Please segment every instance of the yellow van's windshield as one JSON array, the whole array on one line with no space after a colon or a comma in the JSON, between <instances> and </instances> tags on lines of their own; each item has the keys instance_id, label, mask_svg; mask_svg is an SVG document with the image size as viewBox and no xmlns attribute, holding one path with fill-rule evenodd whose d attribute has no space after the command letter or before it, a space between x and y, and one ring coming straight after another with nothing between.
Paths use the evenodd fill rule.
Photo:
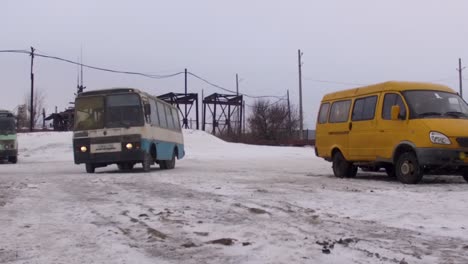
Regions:
<instances>
[{"instance_id":1,"label":"yellow van's windshield","mask_svg":"<svg viewBox=\"0 0 468 264\"><path fill-rule=\"evenodd\" d=\"M449 117L456 118L468 118L468 106L465 101L456 94L446 92L430 90L414 90L402 92L410 109L410 118L442 117L445 118Z\"/></svg>"}]
</instances>

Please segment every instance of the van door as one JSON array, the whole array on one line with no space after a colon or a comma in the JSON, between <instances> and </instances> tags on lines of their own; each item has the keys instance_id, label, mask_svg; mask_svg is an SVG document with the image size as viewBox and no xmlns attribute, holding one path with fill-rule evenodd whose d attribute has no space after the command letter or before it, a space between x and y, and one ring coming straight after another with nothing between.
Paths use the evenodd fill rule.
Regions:
<instances>
[{"instance_id":1,"label":"van door","mask_svg":"<svg viewBox=\"0 0 468 264\"><path fill-rule=\"evenodd\" d=\"M398 93L392 92L385 94L381 100L381 112L378 119L378 127L377 131L379 140L375 142L376 155L377 159L387 161L392 159L394 149L400 141L407 139L408 133L408 128L407 124L408 112L402 96ZM394 104L400 106L399 120L391 120L391 109Z\"/></svg>"},{"instance_id":2,"label":"van door","mask_svg":"<svg viewBox=\"0 0 468 264\"><path fill-rule=\"evenodd\" d=\"M328 134L328 138L330 146L330 155L333 148L337 147L342 153L346 159L349 159L348 147L349 125L349 115L351 104L351 99L333 102L331 108L329 118L329 122L327 125Z\"/></svg>"},{"instance_id":3,"label":"van door","mask_svg":"<svg viewBox=\"0 0 468 264\"><path fill-rule=\"evenodd\" d=\"M375 159L376 124L375 113L378 99L378 95L373 95L355 99L351 117L349 137L349 148L350 158L353 160L366 161Z\"/></svg>"}]
</instances>

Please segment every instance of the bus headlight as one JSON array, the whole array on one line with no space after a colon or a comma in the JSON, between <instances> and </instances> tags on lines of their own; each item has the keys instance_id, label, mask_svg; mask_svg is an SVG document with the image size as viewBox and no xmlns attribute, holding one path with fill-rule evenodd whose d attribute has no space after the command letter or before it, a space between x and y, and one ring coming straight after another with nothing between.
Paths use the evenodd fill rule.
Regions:
<instances>
[{"instance_id":1,"label":"bus headlight","mask_svg":"<svg viewBox=\"0 0 468 264\"><path fill-rule=\"evenodd\" d=\"M85 153L83 152L87 152L87 147L86 146L83 146L80 148L81 152Z\"/></svg>"},{"instance_id":2,"label":"bus headlight","mask_svg":"<svg viewBox=\"0 0 468 264\"><path fill-rule=\"evenodd\" d=\"M429 136L432 143L437 144L442 144L447 145L451 144L451 142L447 136L439 132L432 131Z\"/></svg>"},{"instance_id":3,"label":"bus headlight","mask_svg":"<svg viewBox=\"0 0 468 264\"><path fill-rule=\"evenodd\" d=\"M127 143L126 146L127 149L130 150L133 148L133 144L131 143Z\"/></svg>"}]
</instances>

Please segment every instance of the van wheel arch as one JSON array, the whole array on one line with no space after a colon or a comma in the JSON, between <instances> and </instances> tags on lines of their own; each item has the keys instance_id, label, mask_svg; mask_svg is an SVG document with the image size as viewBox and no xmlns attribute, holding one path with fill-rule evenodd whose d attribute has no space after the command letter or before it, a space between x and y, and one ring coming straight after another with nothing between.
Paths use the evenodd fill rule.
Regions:
<instances>
[{"instance_id":1,"label":"van wheel arch","mask_svg":"<svg viewBox=\"0 0 468 264\"><path fill-rule=\"evenodd\" d=\"M395 165L400 155L407 152L413 152L416 156L416 152L413 146L407 143L403 143L405 144L400 144L394 151L393 158L392 160L394 165Z\"/></svg>"}]
</instances>

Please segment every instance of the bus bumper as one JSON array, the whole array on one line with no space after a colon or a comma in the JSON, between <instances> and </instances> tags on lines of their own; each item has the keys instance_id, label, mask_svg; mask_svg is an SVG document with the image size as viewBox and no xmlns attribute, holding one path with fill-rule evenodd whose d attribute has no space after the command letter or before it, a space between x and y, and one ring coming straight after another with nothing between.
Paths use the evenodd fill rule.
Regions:
<instances>
[{"instance_id":1,"label":"bus bumper","mask_svg":"<svg viewBox=\"0 0 468 264\"><path fill-rule=\"evenodd\" d=\"M17 150L10 149L8 150L0 150L0 159L5 159L9 157L16 157L18 152Z\"/></svg>"},{"instance_id":2,"label":"bus bumper","mask_svg":"<svg viewBox=\"0 0 468 264\"><path fill-rule=\"evenodd\" d=\"M90 152L83 153L75 150L74 157L75 164L89 163L105 165L124 162L131 162L136 163L141 162L144 158L144 151L140 149L141 150L126 150L118 152L96 153L88 153Z\"/></svg>"}]
</instances>

